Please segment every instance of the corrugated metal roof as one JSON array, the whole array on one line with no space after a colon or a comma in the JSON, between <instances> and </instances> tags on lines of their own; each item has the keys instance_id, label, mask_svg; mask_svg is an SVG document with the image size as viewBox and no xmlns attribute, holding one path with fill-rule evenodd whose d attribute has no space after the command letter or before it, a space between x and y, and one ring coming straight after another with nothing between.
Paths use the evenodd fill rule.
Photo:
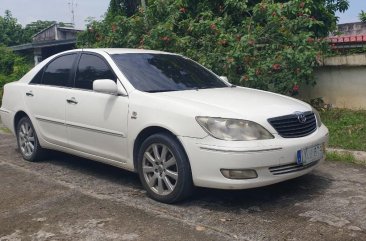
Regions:
<instances>
[{"instance_id":1,"label":"corrugated metal roof","mask_svg":"<svg viewBox=\"0 0 366 241\"><path fill-rule=\"evenodd\" d=\"M71 39L69 40L60 40L54 41L56 40L48 41L39 42L33 43L29 43L15 46L9 47L14 51L18 51L30 49L39 48L49 47L56 46L66 45L73 44L74 44L78 41L75 39Z\"/></svg>"}]
</instances>

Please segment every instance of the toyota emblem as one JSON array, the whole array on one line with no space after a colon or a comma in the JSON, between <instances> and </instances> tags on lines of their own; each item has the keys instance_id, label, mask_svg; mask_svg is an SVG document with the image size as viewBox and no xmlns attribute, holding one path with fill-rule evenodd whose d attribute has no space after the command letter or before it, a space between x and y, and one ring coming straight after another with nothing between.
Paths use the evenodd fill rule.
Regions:
<instances>
[{"instance_id":1,"label":"toyota emblem","mask_svg":"<svg viewBox=\"0 0 366 241\"><path fill-rule=\"evenodd\" d=\"M299 122L300 123L304 123L308 120L307 119L304 113L302 112L295 112L295 116L296 115Z\"/></svg>"}]
</instances>

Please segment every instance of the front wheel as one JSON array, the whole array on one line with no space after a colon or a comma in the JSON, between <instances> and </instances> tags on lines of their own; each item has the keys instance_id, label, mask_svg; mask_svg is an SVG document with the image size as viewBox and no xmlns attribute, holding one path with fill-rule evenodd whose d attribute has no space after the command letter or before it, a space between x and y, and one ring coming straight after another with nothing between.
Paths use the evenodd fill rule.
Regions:
<instances>
[{"instance_id":1,"label":"front wheel","mask_svg":"<svg viewBox=\"0 0 366 241\"><path fill-rule=\"evenodd\" d=\"M188 197L192 193L193 185L191 171L188 159L182 147L178 141L174 136L164 133L159 133L149 137L142 143L138 157L138 170L140 179L149 196L155 200L166 203L172 203L180 201Z\"/></svg>"},{"instance_id":2,"label":"front wheel","mask_svg":"<svg viewBox=\"0 0 366 241\"><path fill-rule=\"evenodd\" d=\"M30 119L27 117L23 117L18 123L16 133L18 146L21 153L24 159L28 161L36 161L40 159L44 152L42 148L39 143L36 132L32 124Z\"/></svg>"}]
</instances>

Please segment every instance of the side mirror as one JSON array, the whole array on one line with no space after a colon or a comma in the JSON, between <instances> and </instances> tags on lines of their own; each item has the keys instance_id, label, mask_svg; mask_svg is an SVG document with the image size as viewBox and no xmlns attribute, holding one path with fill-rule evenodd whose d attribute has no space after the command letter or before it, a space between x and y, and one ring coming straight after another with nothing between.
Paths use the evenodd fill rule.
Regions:
<instances>
[{"instance_id":1,"label":"side mirror","mask_svg":"<svg viewBox=\"0 0 366 241\"><path fill-rule=\"evenodd\" d=\"M96 92L104 93L108 94L117 95L118 93L118 88L116 83L115 82L115 81L108 79L101 79L93 81L93 90Z\"/></svg>"},{"instance_id":2,"label":"side mirror","mask_svg":"<svg viewBox=\"0 0 366 241\"><path fill-rule=\"evenodd\" d=\"M221 79L226 82L229 83L230 83L227 77L225 76L220 76L220 80Z\"/></svg>"}]
</instances>

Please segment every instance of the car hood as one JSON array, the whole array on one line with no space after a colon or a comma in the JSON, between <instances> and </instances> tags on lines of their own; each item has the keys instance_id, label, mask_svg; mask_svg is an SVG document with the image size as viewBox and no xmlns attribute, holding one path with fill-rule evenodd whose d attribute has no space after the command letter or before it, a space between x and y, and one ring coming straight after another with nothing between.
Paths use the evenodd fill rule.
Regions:
<instances>
[{"instance_id":1,"label":"car hood","mask_svg":"<svg viewBox=\"0 0 366 241\"><path fill-rule=\"evenodd\" d=\"M168 101L176 101L181 103L184 102L188 105L193 106L196 115L229 118L238 118L256 121L265 120L269 118L274 117L291 114L297 111L303 112L312 110L311 106L303 102L293 98L269 92L253 89L240 87L228 88L202 89L196 90L180 91L157 93L162 96L166 97Z\"/></svg>"}]
</instances>

